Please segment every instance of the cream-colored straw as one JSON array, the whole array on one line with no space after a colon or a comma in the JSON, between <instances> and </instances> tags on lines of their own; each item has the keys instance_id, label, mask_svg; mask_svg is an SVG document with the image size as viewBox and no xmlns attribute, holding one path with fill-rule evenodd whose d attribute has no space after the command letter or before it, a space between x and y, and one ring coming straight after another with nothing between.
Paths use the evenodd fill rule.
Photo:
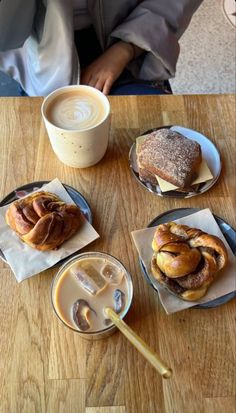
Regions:
<instances>
[{"instance_id":1,"label":"cream-colored straw","mask_svg":"<svg viewBox=\"0 0 236 413\"><path fill-rule=\"evenodd\" d=\"M119 315L109 307L106 307L105 310L107 316L125 336L136 348L152 365L164 379L166 379L172 376L172 371L147 344L119 317Z\"/></svg>"}]
</instances>

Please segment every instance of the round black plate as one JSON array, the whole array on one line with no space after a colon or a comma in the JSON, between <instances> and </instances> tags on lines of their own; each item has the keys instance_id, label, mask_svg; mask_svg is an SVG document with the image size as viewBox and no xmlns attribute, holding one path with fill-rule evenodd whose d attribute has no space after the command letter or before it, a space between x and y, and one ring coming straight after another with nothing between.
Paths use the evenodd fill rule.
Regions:
<instances>
[{"instance_id":1,"label":"round black plate","mask_svg":"<svg viewBox=\"0 0 236 413\"><path fill-rule=\"evenodd\" d=\"M158 216L151 221L148 225L148 227L152 227L171 221L190 215L196 212L200 211L200 208L180 208L168 211ZM236 230L221 218L213 214L214 217L229 245L234 255L236 255ZM194 308L211 308L216 307L228 302L236 296L236 290L224 296L203 304L196 305ZM158 292L157 286L149 276L143 263L141 259L139 258L140 265L144 275L149 284Z\"/></svg>"},{"instance_id":2,"label":"round black plate","mask_svg":"<svg viewBox=\"0 0 236 413\"><path fill-rule=\"evenodd\" d=\"M49 183L51 181L37 181L35 182L29 183L18 188L13 191L6 196L0 203L0 207L2 207L36 190L41 188L44 185ZM90 207L88 203L81 193L74 188L66 184L62 184L72 199L75 203L80 209L84 216L91 225L92 223L92 215ZM0 249L0 257L6 262L7 262L4 255Z\"/></svg>"}]
</instances>

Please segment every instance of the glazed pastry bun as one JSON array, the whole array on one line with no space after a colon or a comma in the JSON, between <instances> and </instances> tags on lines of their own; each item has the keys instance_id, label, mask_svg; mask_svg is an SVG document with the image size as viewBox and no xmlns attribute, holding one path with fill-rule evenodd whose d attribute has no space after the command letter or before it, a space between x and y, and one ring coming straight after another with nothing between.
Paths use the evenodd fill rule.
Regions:
<instances>
[{"instance_id":1,"label":"glazed pastry bun","mask_svg":"<svg viewBox=\"0 0 236 413\"><path fill-rule=\"evenodd\" d=\"M190 301L196 301L205 295L209 286L213 282L217 272L226 266L228 257L226 248L222 241L217 237L206 233L198 229L171 222L159 225L156 229L152 243L153 254L151 264L151 272L158 282L165 286L173 293L185 300Z\"/></svg>"},{"instance_id":2,"label":"glazed pastry bun","mask_svg":"<svg viewBox=\"0 0 236 413\"><path fill-rule=\"evenodd\" d=\"M17 234L20 238L23 241L33 248L43 251L55 249L60 246L63 242L71 237L78 229L81 223L81 213L79 208L75 205L69 205L64 202L56 195L48 192L41 191L32 194L22 199L16 200L11 204L6 213L6 222Z\"/></svg>"}]
</instances>

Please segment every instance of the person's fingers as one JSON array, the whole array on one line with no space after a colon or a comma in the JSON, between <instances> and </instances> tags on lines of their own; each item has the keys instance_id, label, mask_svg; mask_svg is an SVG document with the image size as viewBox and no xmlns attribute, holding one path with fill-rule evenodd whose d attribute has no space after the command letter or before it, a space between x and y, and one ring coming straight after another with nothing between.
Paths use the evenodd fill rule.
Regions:
<instances>
[{"instance_id":1,"label":"person's fingers","mask_svg":"<svg viewBox=\"0 0 236 413\"><path fill-rule=\"evenodd\" d=\"M104 85L103 90L102 90L105 95L108 95L110 91L113 84L113 80L110 76L109 78L107 78Z\"/></svg>"},{"instance_id":2,"label":"person's fingers","mask_svg":"<svg viewBox=\"0 0 236 413\"><path fill-rule=\"evenodd\" d=\"M91 75L85 72L82 72L81 75L81 80L80 78L81 84L87 85L89 82L91 78Z\"/></svg>"},{"instance_id":3,"label":"person's fingers","mask_svg":"<svg viewBox=\"0 0 236 413\"><path fill-rule=\"evenodd\" d=\"M81 84L90 85L91 82L92 84L95 80L92 79L96 76L94 76L94 72L92 71L90 67L85 67L81 72Z\"/></svg>"},{"instance_id":4,"label":"person's fingers","mask_svg":"<svg viewBox=\"0 0 236 413\"><path fill-rule=\"evenodd\" d=\"M96 84L98 80L97 77L92 76L87 84L88 85L94 87L95 87Z\"/></svg>"},{"instance_id":5,"label":"person's fingers","mask_svg":"<svg viewBox=\"0 0 236 413\"><path fill-rule=\"evenodd\" d=\"M102 91L105 83L105 80L103 78L99 78L96 83L95 86L95 88L101 91Z\"/></svg>"}]
</instances>

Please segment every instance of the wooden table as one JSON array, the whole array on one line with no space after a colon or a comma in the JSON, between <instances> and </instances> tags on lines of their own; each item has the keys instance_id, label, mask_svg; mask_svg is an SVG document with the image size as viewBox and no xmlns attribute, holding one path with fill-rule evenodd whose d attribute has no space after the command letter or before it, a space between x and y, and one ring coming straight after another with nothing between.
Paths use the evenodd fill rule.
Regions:
<instances>
[{"instance_id":1,"label":"wooden table","mask_svg":"<svg viewBox=\"0 0 236 413\"><path fill-rule=\"evenodd\" d=\"M235 177L234 173L235 153L235 101L234 96L169 96L111 97L112 123L110 144L106 156L97 166L83 170L69 168L58 161L51 148L40 115L41 98L0 98L0 159L1 171L0 194L1 198L20 185L39 180L50 180L57 177L63 182L73 186L85 196L92 208L94 227L102 237L87 247L84 251L94 250L105 251L114 255L123 262L132 274L134 285L134 300L126 321L144 340L172 366L174 373L170 380L162 380L155 371L119 332L107 339L93 342L84 340L61 324L52 311L50 300L50 287L55 269L46 271L18 285L7 264L0 263L1 352L0 371L0 412L21 413L45 412L66 413L158 413L173 412L184 413L235 412L235 374L234 365L235 351L234 318L235 300L215 309L205 310L193 309L167 316L159 303L157 295L144 279L139 266L138 257L130 235L132 230L144 228L155 216L169 209L183 207L210 207L213 212L235 226ZM161 198L150 193L138 184L131 174L128 162L129 149L136 136L145 130L167 124L178 124L198 130L214 141L222 154L223 168L219 181L208 193L186 200Z\"/></svg>"}]
</instances>

